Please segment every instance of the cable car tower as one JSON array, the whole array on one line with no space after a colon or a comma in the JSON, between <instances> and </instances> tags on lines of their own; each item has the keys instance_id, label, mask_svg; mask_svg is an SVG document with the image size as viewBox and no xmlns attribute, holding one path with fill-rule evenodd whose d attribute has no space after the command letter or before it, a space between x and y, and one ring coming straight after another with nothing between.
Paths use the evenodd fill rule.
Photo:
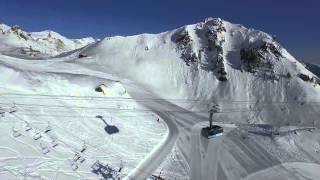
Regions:
<instances>
[{"instance_id":1,"label":"cable car tower","mask_svg":"<svg viewBox=\"0 0 320 180\"><path fill-rule=\"evenodd\" d=\"M210 139L215 137L220 136L223 134L223 129L222 127L217 125L213 125L213 114L218 113L219 113L220 110L219 105L216 104L212 106L212 108L208 111L209 113L209 126L202 129L203 134L206 138Z\"/></svg>"}]
</instances>

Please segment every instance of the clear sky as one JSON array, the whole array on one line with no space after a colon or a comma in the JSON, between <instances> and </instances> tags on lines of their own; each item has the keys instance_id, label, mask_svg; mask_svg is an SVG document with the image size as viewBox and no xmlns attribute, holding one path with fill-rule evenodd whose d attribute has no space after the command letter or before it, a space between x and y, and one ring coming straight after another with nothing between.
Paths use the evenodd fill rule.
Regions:
<instances>
[{"instance_id":1,"label":"clear sky","mask_svg":"<svg viewBox=\"0 0 320 180\"><path fill-rule=\"evenodd\" d=\"M316 62L320 64L320 0L212 0L126 0L128 1L120 0L0 0L0 21L9 25L20 24L25 31L37 31L49 29L56 31L70 38L77 38L87 36L102 38L106 36L121 35L130 35L142 33L157 33L173 29L186 24L190 24L202 21L207 17L219 17L230 22L240 24L270 33L276 35L281 44L287 48L293 55L304 60Z\"/></svg>"}]
</instances>

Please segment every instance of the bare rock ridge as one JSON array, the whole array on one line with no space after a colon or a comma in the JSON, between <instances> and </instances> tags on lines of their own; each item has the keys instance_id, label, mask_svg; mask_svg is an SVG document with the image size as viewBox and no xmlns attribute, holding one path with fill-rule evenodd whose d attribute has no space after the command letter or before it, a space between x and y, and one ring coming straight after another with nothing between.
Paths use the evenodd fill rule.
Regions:
<instances>
[{"instance_id":1,"label":"bare rock ridge","mask_svg":"<svg viewBox=\"0 0 320 180\"><path fill-rule=\"evenodd\" d=\"M223 45L226 41L225 34L231 32L227 32L226 23L219 18L207 18L205 22L201 22L192 27L188 26L181 28L174 34L172 39L177 45L177 49L180 53L181 57L188 66L192 66L196 68L201 68L214 73L219 81L228 81L228 75L225 67L228 62L225 51L230 51ZM242 46L239 52L240 58L240 67L241 71L245 71L253 74L257 76L262 76L273 81L278 81L280 76L288 78L292 77L291 72L289 71L283 74L278 73L275 66L285 59L286 59L285 55L286 52L281 45L277 42L275 37L270 36L262 32L255 33L255 36L261 36L253 40L252 38L249 43L242 43ZM308 75L301 73L295 75L303 80L316 84L319 84L319 80L316 76ZM200 41L201 47L196 48L194 44L196 40ZM244 28L241 25L239 31ZM294 63L299 63L298 61Z\"/></svg>"},{"instance_id":2,"label":"bare rock ridge","mask_svg":"<svg viewBox=\"0 0 320 180\"><path fill-rule=\"evenodd\" d=\"M223 44L225 40L224 33L226 32L226 28L225 28L222 20L218 18L219 19L215 19L209 18L203 23L199 23L196 28L195 33L205 37L207 41L204 41L203 46L196 50L193 46L193 39L189 33L187 28L181 30L176 33L178 34L173 35L173 40L177 43L178 47L177 49L181 52L181 57L185 62L189 67L189 65L198 66L201 62L204 57L210 57L209 61L207 61L211 64L207 67L203 67L209 71L216 72L217 76L220 81L227 81L227 74L225 68L225 62L223 50Z\"/></svg>"}]
</instances>

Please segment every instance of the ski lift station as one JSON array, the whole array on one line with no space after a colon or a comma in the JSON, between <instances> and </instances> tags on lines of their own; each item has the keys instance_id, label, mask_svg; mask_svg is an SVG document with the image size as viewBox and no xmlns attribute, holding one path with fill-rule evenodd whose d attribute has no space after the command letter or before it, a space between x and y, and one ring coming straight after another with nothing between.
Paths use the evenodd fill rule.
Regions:
<instances>
[{"instance_id":1,"label":"ski lift station","mask_svg":"<svg viewBox=\"0 0 320 180\"><path fill-rule=\"evenodd\" d=\"M216 125L212 125L213 119L212 121L213 113L217 113L219 109L218 110L218 106L214 106L209 112L210 113L209 122L209 126L202 129L202 134L209 139L219 136L221 136L223 133L223 128L220 126Z\"/></svg>"}]
</instances>

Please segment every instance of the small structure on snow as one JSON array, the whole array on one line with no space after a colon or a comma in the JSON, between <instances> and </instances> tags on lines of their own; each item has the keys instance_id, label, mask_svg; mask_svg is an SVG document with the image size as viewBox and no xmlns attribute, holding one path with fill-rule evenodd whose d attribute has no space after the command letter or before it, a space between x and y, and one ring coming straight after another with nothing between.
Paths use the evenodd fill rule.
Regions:
<instances>
[{"instance_id":1,"label":"small structure on snow","mask_svg":"<svg viewBox=\"0 0 320 180\"><path fill-rule=\"evenodd\" d=\"M105 84L101 84L95 88L95 91L98 92L102 92L104 95L104 90L103 89L105 86Z\"/></svg>"},{"instance_id":2,"label":"small structure on snow","mask_svg":"<svg viewBox=\"0 0 320 180\"><path fill-rule=\"evenodd\" d=\"M40 142L40 146L43 154L46 154L50 152L49 148L45 145L41 143Z\"/></svg>"},{"instance_id":3,"label":"small structure on snow","mask_svg":"<svg viewBox=\"0 0 320 180\"><path fill-rule=\"evenodd\" d=\"M44 132L47 133L51 131L52 129L50 125L48 125L45 130Z\"/></svg>"},{"instance_id":4,"label":"small structure on snow","mask_svg":"<svg viewBox=\"0 0 320 180\"><path fill-rule=\"evenodd\" d=\"M58 146L58 142L57 144L56 140L54 140L50 143L52 143L52 148L54 148Z\"/></svg>"},{"instance_id":5,"label":"small structure on snow","mask_svg":"<svg viewBox=\"0 0 320 180\"><path fill-rule=\"evenodd\" d=\"M84 58L89 56L83 53L80 53L78 56L78 58Z\"/></svg>"},{"instance_id":6,"label":"small structure on snow","mask_svg":"<svg viewBox=\"0 0 320 180\"><path fill-rule=\"evenodd\" d=\"M102 164L102 163L97 160L91 167L92 170L91 171L97 175L101 175L104 179L116 180L120 179L120 175L118 171L111 167L112 166Z\"/></svg>"},{"instance_id":7,"label":"small structure on snow","mask_svg":"<svg viewBox=\"0 0 320 180\"><path fill-rule=\"evenodd\" d=\"M26 123L25 126L25 131L27 131L27 132L31 130L32 130L32 128L28 122L24 122Z\"/></svg>"},{"instance_id":8,"label":"small structure on snow","mask_svg":"<svg viewBox=\"0 0 320 180\"><path fill-rule=\"evenodd\" d=\"M86 151L87 147L85 144L82 146L82 148L80 152L83 153Z\"/></svg>"},{"instance_id":9,"label":"small structure on snow","mask_svg":"<svg viewBox=\"0 0 320 180\"><path fill-rule=\"evenodd\" d=\"M22 135L19 131L18 129L14 128L12 128L12 135L16 138Z\"/></svg>"},{"instance_id":10,"label":"small structure on snow","mask_svg":"<svg viewBox=\"0 0 320 180\"><path fill-rule=\"evenodd\" d=\"M79 168L77 164L73 162L71 164L71 168L74 172L75 171Z\"/></svg>"},{"instance_id":11,"label":"small structure on snow","mask_svg":"<svg viewBox=\"0 0 320 180\"><path fill-rule=\"evenodd\" d=\"M33 137L34 140L39 140L42 136L40 132L36 132Z\"/></svg>"}]
</instances>

